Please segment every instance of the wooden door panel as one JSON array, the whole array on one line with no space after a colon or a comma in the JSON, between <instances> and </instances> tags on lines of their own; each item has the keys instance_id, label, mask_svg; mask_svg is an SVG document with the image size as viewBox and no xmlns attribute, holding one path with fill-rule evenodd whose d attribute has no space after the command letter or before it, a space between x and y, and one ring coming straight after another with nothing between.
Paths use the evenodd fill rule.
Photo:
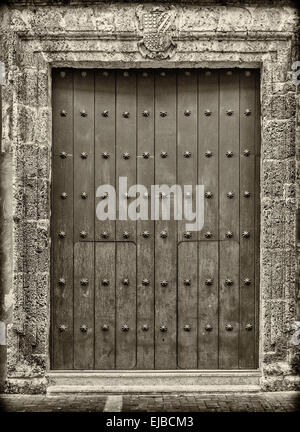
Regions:
<instances>
[{"instance_id":1,"label":"wooden door panel","mask_svg":"<svg viewBox=\"0 0 300 432\"><path fill-rule=\"evenodd\" d=\"M259 179L260 145L259 110L259 73L247 70L64 70L53 70L53 133L52 236L52 369L244 369L257 367L258 350L259 218ZM204 227L199 231L188 231L185 220L174 220L174 206L180 202L172 191L155 198L154 184L169 186L193 186L192 206L196 210L195 185L204 185ZM104 184L116 187L117 208L116 220L100 220L96 214L97 205L110 197L100 196L96 190ZM124 211L128 205L132 208L148 203L148 220L142 217L130 220ZM128 188L119 196L119 177L126 177ZM136 184L144 185L146 189L131 189L127 196L128 189ZM182 195L182 202L186 204L189 197ZM169 206L171 220L165 218ZM155 215L159 215L159 220L150 220Z\"/></svg>"},{"instance_id":2,"label":"wooden door panel","mask_svg":"<svg viewBox=\"0 0 300 432\"><path fill-rule=\"evenodd\" d=\"M73 174L73 73L69 71L56 71L53 75L53 167L54 174L52 185L52 223L51 227L52 239L52 340L52 360L54 369L73 369L73 347L74 343L73 328ZM65 233L65 237L61 238L59 233Z\"/></svg>"}]
</instances>

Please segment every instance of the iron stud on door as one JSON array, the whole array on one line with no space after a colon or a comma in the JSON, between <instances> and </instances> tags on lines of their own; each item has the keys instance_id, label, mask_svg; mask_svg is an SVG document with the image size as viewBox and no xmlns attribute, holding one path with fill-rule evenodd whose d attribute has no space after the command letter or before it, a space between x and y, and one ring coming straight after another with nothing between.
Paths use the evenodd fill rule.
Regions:
<instances>
[{"instance_id":1,"label":"iron stud on door","mask_svg":"<svg viewBox=\"0 0 300 432\"><path fill-rule=\"evenodd\" d=\"M189 279L184 279L183 283L184 283L185 286L191 286L191 280Z\"/></svg>"},{"instance_id":2,"label":"iron stud on door","mask_svg":"<svg viewBox=\"0 0 300 432\"><path fill-rule=\"evenodd\" d=\"M142 281L142 285L144 286L148 286L150 283L151 282L147 279L143 279Z\"/></svg>"},{"instance_id":3,"label":"iron stud on door","mask_svg":"<svg viewBox=\"0 0 300 432\"><path fill-rule=\"evenodd\" d=\"M105 324L102 326L102 331L107 332L105 331L109 331L109 325Z\"/></svg>"},{"instance_id":4,"label":"iron stud on door","mask_svg":"<svg viewBox=\"0 0 300 432\"><path fill-rule=\"evenodd\" d=\"M123 332L128 332L129 330L129 326L126 324L124 324L124 326L123 324L121 328Z\"/></svg>"},{"instance_id":5,"label":"iron stud on door","mask_svg":"<svg viewBox=\"0 0 300 432\"><path fill-rule=\"evenodd\" d=\"M207 332L211 332L213 329L213 327L209 324L208 323L205 327L205 329Z\"/></svg>"},{"instance_id":6,"label":"iron stud on door","mask_svg":"<svg viewBox=\"0 0 300 432\"><path fill-rule=\"evenodd\" d=\"M65 332L67 328L67 326L63 324L59 326L59 331L61 332Z\"/></svg>"},{"instance_id":7,"label":"iron stud on door","mask_svg":"<svg viewBox=\"0 0 300 432\"><path fill-rule=\"evenodd\" d=\"M191 330L191 326L189 325L184 325L184 331L186 332L190 332Z\"/></svg>"},{"instance_id":8,"label":"iron stud on door","mask_svg":"<svg viewBox=\"0 0 300 432\"><path fill-rule=\"evenodd\" d=\"M67 152L63 152L65 151L61 152L60 153L60 158L62 159L66 159L67 157Z\"/></svg>"},{"instance_id":9,"label":"iron stud on door","mask_svg":"<svg viewBox=\"0 0 300 432\"><path fill-rule=\"evenodd\" d=\"M108 279L104 278L102 281L102 285L105 286L109 286L110 282Z\"/></svg>"},{"instance_id":10,"label":"iron stud on door","mask_svg":"<svg viewBox=\"0 0 300 432\"><path fill-rule=\"evenodd\" d=\"M160 327L160 331L163 332L167 332L168 330L167 326L163 325L161 326Z\"/></svg>"},{"instance_id":11,"label":"iron stud on door","mask_svg":"<svg viewBox=\"0 0 300 432\"><path fill-rule=\"evenodd\" d=\"M208 150L205 152L205 157L209 158L212 157L213 154L212 151Z\"/></svg>"},{"instance_id":12,"label":"iron stud on door","mask_svg":"<svg viewBox=\"0 0 300 432\"><path fill-rule=\"evenodd\" d=\"M66 280L64 278L60 278L58 281L58 285L61 286L65 286L66 284Z\"/></svg>"}]
</instances>

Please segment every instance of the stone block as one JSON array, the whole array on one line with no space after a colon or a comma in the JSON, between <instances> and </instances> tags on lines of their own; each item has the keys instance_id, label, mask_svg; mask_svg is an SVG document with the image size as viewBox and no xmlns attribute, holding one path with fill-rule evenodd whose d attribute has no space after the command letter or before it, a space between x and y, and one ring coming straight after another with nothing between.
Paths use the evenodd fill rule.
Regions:
<instances>
[{"instance_id":1,"label":"stone block","mask_svg":"<svg viewBox=\"0 0 300 432\"><path fill-rule=\"evenodd\" d=\"M265 159L285 159L291 157L295 155L295 122L293 118L288 120L269 120L264 123L263 134L262 152Z\"/></svg>"}]
</instances>

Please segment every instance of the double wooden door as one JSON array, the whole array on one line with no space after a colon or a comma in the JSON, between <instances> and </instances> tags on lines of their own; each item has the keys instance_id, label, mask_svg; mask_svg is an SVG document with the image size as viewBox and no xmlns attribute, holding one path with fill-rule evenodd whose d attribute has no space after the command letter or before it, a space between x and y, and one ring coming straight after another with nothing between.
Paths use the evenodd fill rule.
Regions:
<instances>
[{"instance_id":1,"label":"double wooden door","mask_svg":"<svg viewBox=\"0 0 300 432\"><path fill-rule=\"evenodd\" d=\"M53 78L52 252L51 340L53 369L248 369L257 367L259 226L259 194L257 186L259 179L259 73L253 70L90 70L54 69ZM127 177L128 186L139 184L149 187L155 184L204 185L204 225L201 231L186 232L185 221L167 220L118 220L99 221L96 214L96 206L102 198L95 195L99 185L108 184L118 187L119 177ZM134 200L129 196L126 202Z\"/></svg>"}]
</instances>

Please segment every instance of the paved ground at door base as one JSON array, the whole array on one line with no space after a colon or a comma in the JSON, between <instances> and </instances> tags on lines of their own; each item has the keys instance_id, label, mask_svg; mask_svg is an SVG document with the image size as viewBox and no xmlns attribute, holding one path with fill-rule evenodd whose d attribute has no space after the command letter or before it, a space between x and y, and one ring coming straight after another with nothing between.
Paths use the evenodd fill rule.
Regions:
<instances>
[{"instance_id":1,"label":"paved ground at door base","mask_svg":"<svg viewBox=\"0 0 300 432\"><path fill-rule=\"evenodd\" d=\"M61 395L57 396L35 395L0 395L0 410L12 412L130 412L224 412L300 412L300 393L292 392L279 392L277 393L237 394L198 394L138 395Z\"/></svg>"}]
</instances>

